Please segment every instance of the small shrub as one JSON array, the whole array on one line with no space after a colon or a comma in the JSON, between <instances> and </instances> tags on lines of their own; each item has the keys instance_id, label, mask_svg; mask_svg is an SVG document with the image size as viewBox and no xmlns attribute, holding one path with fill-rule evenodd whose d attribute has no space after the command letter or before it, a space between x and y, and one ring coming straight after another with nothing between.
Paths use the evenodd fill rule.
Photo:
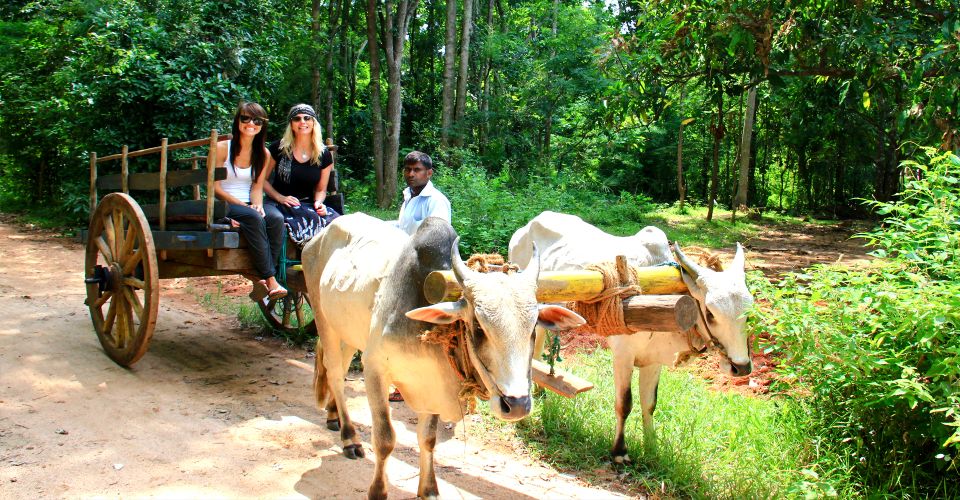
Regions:
<instances>
[{"instance_id":1,"label":"small shrub","mask_svg":"<svg viewBox=\"0 0 960 500\"><path fill-rule=\"evenodd\" d=\"M767 348L780 350L785 358L780 369L785 385L808 390L823 434L834 438L838 452L853 457L855 470L870 492L895 491L940 496L952 491L945 478L956 477L960 444L960 296L957 222L960 218L960 182L948 172L960 164L954 154L935 155L929 152L926 163L907 162L915 175L895 203L870 203L887 217L882 227L864 236L878 247L876 255L886 257L864 271L828 266L816 267L804 274L788 274L778 285L760 289L756 295L768 306L759 308L760 327L770 333L776 342Z\"/></svg>"}]
</instances>

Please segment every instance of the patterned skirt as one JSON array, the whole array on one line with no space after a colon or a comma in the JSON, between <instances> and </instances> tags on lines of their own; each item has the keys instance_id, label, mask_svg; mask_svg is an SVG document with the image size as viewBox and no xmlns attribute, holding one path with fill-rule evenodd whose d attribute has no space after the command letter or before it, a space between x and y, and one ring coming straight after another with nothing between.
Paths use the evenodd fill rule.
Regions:
<instances>
[{"instance_id":1,"label":"patterned skirt","mask_svg":"<svg viewBox=\"0 0 960 500\"><path fill-rule=\"evenodd\" d=\"M303 246L322 229L331 223L336 218L341 215L331 208L327 207L327 215L321 216L316 212L309 200L301 200L301 205L296 207L291 207L280 204L274 204L284 217L284 221L287 227L289 237L299 246Z\"/></svg>"}]
</instances>

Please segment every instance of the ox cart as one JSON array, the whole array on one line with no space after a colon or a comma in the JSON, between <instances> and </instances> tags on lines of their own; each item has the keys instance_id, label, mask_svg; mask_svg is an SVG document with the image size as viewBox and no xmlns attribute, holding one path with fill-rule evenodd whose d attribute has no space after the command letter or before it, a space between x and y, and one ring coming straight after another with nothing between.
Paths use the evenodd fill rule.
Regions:
<instances>
[{"instance_id":1,"label":"ox cart","mask_svg":"<svg viewBox=\"0 0 960 500\"><path fill-rule=\"evenodd\" d=\"M285 243L278 267L278 280L283 281L289 293L280 300L268 300L266 288L259 283L243 237L228 223L223 223L228 203L214 199L214 181L226 179L226 169L216 164L217 141L230 139L213 130L208 138L172 144L164 137L160 146L134 151L124 145L120 153L102 157L90 153L90 225L78 235L86 245L84 268L87 306L97 335L106 354L119 365L129 367L143 356L147 350L157 321L160 279L241 274L255 283L251 296L272 329L292 331L309 331L316 328L307 310L306 292L299 266L299 250L296 245ZM328 186L327 204L343 214L343 195L339 191L337 175L333 169ZM141 163L150 156L159 156L159 170L131 172L131 159ZM119 162L119 173L98 176L98 164ZM169 169L169 163L190 165L185 168ZM328 138L327 143L333 153L337 149ZM181 157L170 162L174 151ZM207 168L198 168L202 160Z\"/></svg>"}]
</instances>

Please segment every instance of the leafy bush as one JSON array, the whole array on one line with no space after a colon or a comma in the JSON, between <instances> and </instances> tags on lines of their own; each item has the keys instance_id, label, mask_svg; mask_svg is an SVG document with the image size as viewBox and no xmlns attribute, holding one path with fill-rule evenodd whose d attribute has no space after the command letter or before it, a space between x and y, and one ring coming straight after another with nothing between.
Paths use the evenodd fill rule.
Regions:
<instances>
[{"instance_id":1,"label":"leafy bush","mask_svg":"<svg viewBox=\"0 0 960 500\"><path fill-rule=\"evenodd\" d=\"M490 178L484 168L473 165L464 165L452 171L439 170L433 179L438 188L451 200L454 226L461 238L463 252L497 252L507 256L510 237L514 232L543 211L549 210L577 215L594 225L619 227L630 221L640 221L654 207L647 196L624 193L619 198L586 189L571 189L550 179L532 178L526 187L518 188L510 184L509 171L505 169L496 177Z\"/></svg>"},{"instance_id":2,"label":"leafy bush","mask_svg":"<svg viewBox=\"0 0 960 500\"><path fill-rule=\"evenodd\" d=\"M956 476L960 449L960 296L957 222L960 218L960 182L948 172L960 164L953 154L935 155L929 151L926 163L907 162L914 176L895 203L870 203L888 217L880 228L862 236L874 243L881 258L865 271L828 266L816 267L806 274L789 274L777 285L761 289L760 327L770 332L785 358L780 370L786 384L810 390L815 411L824 433L835 438L839 452L855 457L856 470L870 491L901 491L915 489L921 495L948 495L946 473Z\"/></svg>"}]
</instances>

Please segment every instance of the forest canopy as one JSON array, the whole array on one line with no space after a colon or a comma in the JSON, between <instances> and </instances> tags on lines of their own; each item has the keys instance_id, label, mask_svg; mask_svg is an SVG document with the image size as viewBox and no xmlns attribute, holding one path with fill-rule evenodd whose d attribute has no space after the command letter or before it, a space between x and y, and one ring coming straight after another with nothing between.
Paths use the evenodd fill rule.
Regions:
<instances>
[{"instance_id":1,"label":"forest canopy","mask_svg":"<svg viewBox=\"0 0 960 500\"><path fill-rule=\"evenodd\" d=\"M535 182L567 189L646 197L663 204L684 201L838 217L858 215L858 198L889 201L901 187L902 162L924 146L956 151L960 78L960 11L953 0L682 1L412 0L243 1L159 0L12 0L0 7L0 193L4 206L53 202L82 218L86 210L88 154L156 146L164 136L174 142L205 137L212 128L226 132L233 109L242 100L260 101L271 115L270 137L278 139L287 107L302 101L316 106L324 132L340 146L338 165L354 197L387 207L396 202L398 157L413 148L430 152L439 166L455 169L468 165L519 189Z\"/></svg>"}]
</instances>

